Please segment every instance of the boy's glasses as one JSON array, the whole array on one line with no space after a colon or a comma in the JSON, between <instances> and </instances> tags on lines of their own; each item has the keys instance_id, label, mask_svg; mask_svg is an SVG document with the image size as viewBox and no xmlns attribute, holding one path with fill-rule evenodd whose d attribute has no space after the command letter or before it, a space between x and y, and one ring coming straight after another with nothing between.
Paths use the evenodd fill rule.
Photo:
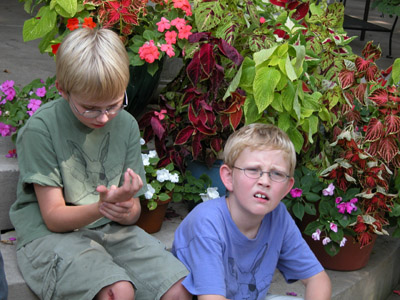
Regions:
<instances>
[{"instance_id":1,"label":"boy's glasses","mask_svg":"<svg viewBox=\"0 0 400 300\"><path fill-rule=\"evenodd\" d=\"M262 171L258 169L254 168L239 168L235 166L232 167L235 168L239 170L242 170L247 177L253 179L258 179L262 177L264 173L268 175L271 180L275 182L284 182L286 181L291 177L282 172L276 171Z\"/></svg>"},{"instance_id":2,"label":"boy's glasses","mask_svg":"<svg viewBox=\"0 0 400 300\"><path fill-rule=\"evenodd\" d=\"M72 101L70 101L75 111L80 115L86 118L92 118L90 119L96 118L103 114L104 113L108 115L114 115L118 114L121 110L128 106L128 100L126 91L125 90L124 97L124 103L121 105L114 105L110 107L103 110L87 110L81 113ZM70 95L68 99L71 99Z\"/></svg>"}]
</instances>

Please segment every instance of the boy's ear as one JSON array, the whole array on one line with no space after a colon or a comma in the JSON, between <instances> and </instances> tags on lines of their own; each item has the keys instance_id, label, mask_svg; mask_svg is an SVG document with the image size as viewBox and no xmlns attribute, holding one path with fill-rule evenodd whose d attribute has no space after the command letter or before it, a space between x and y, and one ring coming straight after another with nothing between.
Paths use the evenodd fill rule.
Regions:
<instances>
[{"instance_id":1,"label":"boy's ear","mask_svg":"<svg viewBox=\"0 0 400 300\"><path fill-rule=\"evenodd\" d=\"M287 189L285 195L287 195L293 187L295 182L295 181L294 177L290 177L287 183Z\"/></svg>"},{"instance_id":2,"label":"boy's ear","mask_svg":"<svg viewBox=\"0 0 400 300\"><path fill-rule=\"evenodd\" d=\"M232 169L225 164L222 164L220 168L220 176L221 180L226 188L227 191L233 191L233 186L232 173Z\"/></svg>"},{"instance_id":3,"label":"boy's ear","mask_svg":"<svg viewBox=\"0 0 400 300\"><path fill-rule=\"evenodd\" d=\"M64 99L67 99L67 93L63 90L58 81L57 79L55 82L56 87L61 95Z\"/></svg>"}]
</instances>

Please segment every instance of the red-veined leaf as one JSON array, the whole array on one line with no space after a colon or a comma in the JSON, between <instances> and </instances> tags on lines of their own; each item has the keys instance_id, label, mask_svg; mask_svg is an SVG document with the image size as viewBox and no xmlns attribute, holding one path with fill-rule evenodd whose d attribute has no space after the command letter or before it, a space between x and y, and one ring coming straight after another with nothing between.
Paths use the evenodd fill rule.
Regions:
<instances>
[{"instance_id":1,"label":"red-veined leaf","mask_svg":"<svg viewBox=\"0 0 400 300\"><path fill-rule=\"evenodd\" d=\"M375 61L381 57L381 50L379 46L375 46L373 43L373 41L369 41L366 45L362 51L362 55L363 55L365 59L373 61Z\"/></svg>"},{"instance_id":2,"label":"red-veined leaf","mask_svg":"<svg viewBox=\"0 0 400 300\"><path fill-rule=\"evenodd\" d=\"M187 75L191 82L194 86L197 85L198 82L202 72L201 70L200 61L200 55L199 51L194 54L194 55L187 67L186 70Z\"/></svg>"},{"instance_id":3,"label":"red-veined leaf","mask_svg":"<svg viewBox=\"0 0 400 300\"><path fill-rule=\"evenodd\" d=\"M380 140L378 152L385 162L389 163L395 156L398 152L399 150L397 146L396 140L391 135Z\"/></svg>"},{"instance_id":4,"label":"red-veined leaf","mask_svg":"<svg viewBox=\"0 0 400 300\"><path fill-rule=\"evenodd\" d=\"M304 18L307 14L309 11L309 3L307 2L303 3L302 3L296 7L296 12L291 16L296 20L300 20Z\"/></svg>"},{"instance_id":5,"label":"red-veined leaf","mask_svg":"<svg viewBox=\"0 0 400 300\"><path fill-rule=\"evenodd\" d=\"M355 64L358 72L361 72L366 70L369 66L371 62L360 57L357 57L355 61Z\"/></svg>"},{"instance_id":6,"label":"red-veined leaf","mask_svg":"<svg viewBox=\"0 0 400 300\"><path fill-rule=\"evenodd\" d=\"M231 114L230 115L230 123L233 129L236 129L239 124L240 124L242 117L243 113L242 109L241 109L236 112Z\"/></svg>"},{"instance_id":7,"label":"red-veined leaf","mask_svg":"<svg viewBox=\"0 0 400 300\"><path fill-rule=\"evenodd\" d=\"M387 124L386 129L387 135L391 134L395 134L399 132L400 130L400 117L396 115L390 114L385 117L385 123Z\"/></svg>"},{"instance_id":8,"label":"red-veined leaf","mask_svg":"<svg viewBox=\"0 0 400 300\"><path fill-rule=\"evenodd\" d=\"M348 70L344 70L340 72L338 77L340 85L342 89L345 89L353 85L355 80L354 75L355 72L353 71Z\"/></svg>"},{"instance_id":9,"label":"red-veined leaf","mask_svg":"<svg viewBox=\"0 0 400 300\"><path fill-rule=\"evenodd\" d=\"M192 151L193 159L196 160L201 152L202 147L201 142L204 136L202 133L198 132L194 135L192 145Z\"/></svg>"},{"instance_id":10,"label":"red-veined leaf","mask_svg":"<svg viewBox=\"0 0 400 300\"><path fill-rule=\"evenodd\" d=\"M217 138L213 138L210 143L211 149L216 153L220 153L218 152L222 151L222 139L218 137L219 138L215 137Z\"/></svg>"},{"instance_id":11,"label":"red-veined leaf","mask_svg":"<svg viewBox=\"0 0 400 300\"><path fill-rule=\"evenodd\" d=\"M244 58L243 57L237 50L237 49L232 46L223 39L219 39L218 46L221 52L227 57L235 63L235 65L239 66L242 62Z\"/></svg>"},{"instance_id":12,"label":"red-veined leaf","mask_svg":"<svg viewBox=\"0 0 400 300\"><path fill-rule=\"evenodd\" d=\"M365 141L375 141L384 137L385 133L384 131L384 127L380 120L376 119L377 118L372 118L369 123L367 127L366 135L365 137Z\"/></svg>"},{"instance_id":13,"label":"red-veined leaf","mask_svg":"<svg viewBox=\"0 0 400 300\"><path fill-rule=\"evenodd\" d=\"M354 94L356 98L360 101L361 104L365 105L365 100L364 102L365 94L365 93L367 85L366 83L360 83L354 90Z\"/></svg>"},{"instance_id":14,"label":"red-veined leaf","mask_svg":"<svg viewBox=\"0 0 400 300\"><path fill-rule=\"evenodd\" d=\"M384 105L387 103L388 99L388 94L386 90L381 88L374 91L369 98L370 99L376 103L376 104L380 105Z\"/></svg>"},{"instance_id":15,"label":"red-veined leaf","mask_svg":"<svg viewBox=\"0 0 400 300\"><path fill-rule=\"evenodd\" d=\"M376 65L370 65L372 66L368 67L365 73L365 76L367 81L374 81L378 74L379 76L379 71Z\"/></svg>"}]
</instances>

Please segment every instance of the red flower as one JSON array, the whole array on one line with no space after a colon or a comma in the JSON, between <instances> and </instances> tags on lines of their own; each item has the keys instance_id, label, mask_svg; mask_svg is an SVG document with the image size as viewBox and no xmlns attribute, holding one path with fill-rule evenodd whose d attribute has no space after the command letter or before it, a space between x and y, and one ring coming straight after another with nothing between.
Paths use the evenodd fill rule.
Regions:
<instances>
[{"instance_id":1,"label":"red flower","mask_svg":"<svg viewBox=\"0 0 400 300\"><path fill-rule=\"evenodd\" d=\"M68 25L66 25L69 30L72 31L79 28L79 20L76 18L70 18L72 19L68 19L67 24Z\"/></svg>"},{"instance_id":2,"label":"red flower","mask_svg":"<svg viewBox=\"0 0 400 300\"><path fill-rule=\"evenodd\" d=\"M58 44L51 45L52 51L52 52L55 56L57 52L59 47L61 44L62 43L58 43Z\"/></svg>"},{"instance_id":3,"label":"red flower","mask_svg":"<svg viewBox=\"0 0 400 300\"><path fill-rule=\"evenodd\" d=\"M82 26L84 28L88 28L92 29L96 27L96 23L94 23L92 18L90 17L86 18L84 18L84 22Z\"/></svg>"}]
</instances>

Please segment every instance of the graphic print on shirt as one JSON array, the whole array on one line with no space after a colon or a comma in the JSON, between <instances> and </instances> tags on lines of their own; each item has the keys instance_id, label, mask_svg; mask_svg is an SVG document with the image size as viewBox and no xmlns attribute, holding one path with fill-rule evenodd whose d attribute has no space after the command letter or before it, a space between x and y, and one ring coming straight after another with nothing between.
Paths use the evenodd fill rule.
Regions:
<instances>
[{"instance_id":1,"label":"graphic print on shirt","mask_svg":"<svg viewBox=\"0 0 400 300\"><path fill-rule=\"evenodd\" d=\"M258 299L259 295L268 287L267 282L263 280L257 282L256 275L260 268L263 259L265 255L268 248L268 242L260 250L254 260L252 265L248 271L243 271L236 262L233 257L228 257L228 275L232 277L226 279L226 286L228 290L228 298L248 300L254 300Z\"/></svg>"},{"instance_id":2,"label":"graphic print on shirt","mask_svg":"<svg viewBox=\"0 0 400 300\"><path fill-rule=\"evenodd\" d=\"M80 145L70 140L67 141L72 150L73 158L77 164L74 165L73 176L84 185L82 195L75 201L78 201L84 198L88 195L99 195L96 190L97 186L102 185L109 186L110 181L120 174L120 168L116 167L106 172L105 165L108 155L110 143L110 133L107 133L104 137L100 145L97 157L94 155L89 155L83 151Z\"/></svg>"}]
</instances>

